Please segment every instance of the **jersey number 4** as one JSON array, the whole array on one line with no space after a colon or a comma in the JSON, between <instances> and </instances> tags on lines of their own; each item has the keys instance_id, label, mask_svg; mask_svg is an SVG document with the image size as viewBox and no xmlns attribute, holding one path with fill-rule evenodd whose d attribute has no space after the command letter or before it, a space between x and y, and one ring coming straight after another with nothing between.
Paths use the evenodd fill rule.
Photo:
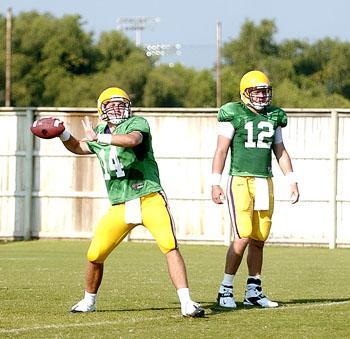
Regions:
<instances>
[{"instance_id":1,"label":"jersey number 4","mask_svg":"<svg viewBox=\"0 0 350 339\"><path fill-rule=\"evenodd\" d=\"M257 142L255 142L253 138L254 136L254 128L253 121L250 121L246 123L244 127L247 131L247 140L245 143L245 147L248 148L265 148L269 149L271 146L272 141L267 141L266 139L272 137L274 133L273 124L267 121L260 121L257 126L258 131L257 136Z\"/></svg>"},{"instance_id":2,"label":"jersey number 4","mask_svg":"<svg viewBox=\"0 0 350 339\"><path fill-rule=\"evenodd\" d=\"M104 176L105 181L106 180L110 180L111 178L111 173L115 172L115 173L118 178L123 177L125 176L125 172L123 170L123 166L121 162L119 160L117 156L117 147L115 146L111 146L109 152L104 152L106 151L102 148L99 152L99 158L100 158Z\"/></svg>"}]
</instances>

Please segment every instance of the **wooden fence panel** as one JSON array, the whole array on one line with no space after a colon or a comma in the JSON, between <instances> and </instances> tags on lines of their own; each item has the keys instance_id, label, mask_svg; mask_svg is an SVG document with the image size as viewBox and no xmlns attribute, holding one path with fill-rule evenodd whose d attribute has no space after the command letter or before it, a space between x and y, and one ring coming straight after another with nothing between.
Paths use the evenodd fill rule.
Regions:
<instances>
[{"instance_id":1,"label":"wooden fence panel","mask_svg":"<svg viewBox=\"0 0 350 339\"><path fill-rule=\"evenodd\" d=\"M81 119L88 114L96 124L98 118L93 109L58 108L0 108L0 124L4 126L2 143L0 143L0 238L25 238L28 233L31 237L80 238L90 237L97 222L109 206L101 170L95 156L76 156L68 152L58 139L44 140L33 138L33 148L28 145L30 117L57 116L62 119L69 130L77 137L83 137ZM350 158L349 154L350 134L350 110L340 110L336 111L337 135L333 136L331 110L305 109L287 109L289 124L283 131L284 142L293 160L293 164L300 180L301 202L292 206L288 201L288 187L275 161L273 165L276 201L270 243L280 243L326 245L331 243L332 233L336 233L337 246L350 246L350 187L349 182ZM146 117L151 127L154 151L159 165L162 184L168 197L180 241L214 243L228 243L230 238L230 222L226 205L218 206L212 203L210 197L210 183L211 163L216 144L216 111L212 109L148 109L136 108L133 113ZM137 227L132 231L129 240L147 240L152 238L143 227ZM336 170L333 174L332 160L334 149L331 143L335 140L339 140L335 157ZM28 164L33 166L33 178L28 186ZM336 209L332 208L334 197L334 186L336 182ZM223 187L227 179L228 163L223 176Z\"/></svg>"}]
</instances>

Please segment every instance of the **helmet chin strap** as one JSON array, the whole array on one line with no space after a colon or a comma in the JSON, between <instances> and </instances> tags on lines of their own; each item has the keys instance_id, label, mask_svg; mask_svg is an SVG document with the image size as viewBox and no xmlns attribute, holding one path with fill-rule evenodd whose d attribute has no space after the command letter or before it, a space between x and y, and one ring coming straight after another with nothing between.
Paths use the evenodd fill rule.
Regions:
<instances>
[{"instance_id":1,"label":"helmet chin strap","mask_svg":"<svg viewBox=\"0 0 350 339\"><path fill-rule=\"evenodd\" d=\"M125 110L122 116L118 117L114 114L106 114L106 117L108 117L104 120L115 125L118 125L126 120L131 117L130 110L131 109L125 108Z\"/></svg>"},{"instance_id":2,"label":"helmet chin strap","mask_svg":"<svg viewBox=\"0 0 350 339\"><path fill-rule=\"evenodd\" d=\"M111 123L115 125L119 125L121 122L125 120L126 119L120 119L114 118L116 119L110 119L109 118L108 123Z\"/></svg>"},{"instance_id":3,"label":"helmet chin strap","mask_svg":"<svg viewBox=\"0 0 350 339\"><path fill-rule=\"evenodd\" d=\"M258 105L250 103L249 106L253 108L258 111L262 111L264 108L268 106L269 105L265 105L261 106L263 105Z\"/></svg>"}]
</instances>

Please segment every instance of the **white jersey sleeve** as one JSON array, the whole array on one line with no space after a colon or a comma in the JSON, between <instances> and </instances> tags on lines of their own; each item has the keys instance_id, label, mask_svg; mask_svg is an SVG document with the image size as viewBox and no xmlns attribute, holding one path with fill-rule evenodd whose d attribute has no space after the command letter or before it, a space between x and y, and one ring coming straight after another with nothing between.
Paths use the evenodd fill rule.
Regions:
<instances>
[{"instance_id":1,"label":"white jersey sleeve","mask_svg":"<svg viewBox=\"0 0 350 339\"><path fill-rule=\"evenodd\" d=\"M279 125L276 129L275 133L274 144L279 144L283 142L282 131L282 129Z\"/></svg>"},{"instance_id":2,"label":"white jersey sleeve","mask_svg":"<svg viewBox=\"0 0 350 339\"><path fill-rule=\"evenodd\" d=\"M235 130L233 126L230 122L218 122L217 127L217 132L218 136L223 136L229 139L232 139L234 135L235 131Z\"/></svg>"}]
</instances>

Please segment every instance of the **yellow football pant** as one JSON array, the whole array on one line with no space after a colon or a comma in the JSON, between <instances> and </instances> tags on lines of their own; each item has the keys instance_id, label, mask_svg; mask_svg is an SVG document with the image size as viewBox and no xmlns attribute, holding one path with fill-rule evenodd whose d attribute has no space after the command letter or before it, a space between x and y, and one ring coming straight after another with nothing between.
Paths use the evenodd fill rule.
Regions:
<instances>
[{"instance_id":1,"label":"yellow football pant","mask_svg":"<svg viewBox=\"0 0 350 339\"><path fill-rule=\"evenodd\" d=\"M269 198L269 210L254 210L255 186L255 177L248 177L230 176L228 181L227 192L227 198L229 210L235 238L249 238L262 241L265 241L268 237L271 227L271 221L274 205L273 183L271 178L267 178L268 182Z\"/></svg>"},{"instance_id":2,"label":"yellow football pant","mask_svg":"<svg viewBox=\"0 0 350 339\"><path fill-rule=\"evenodd\" d=\"M107 257L112 251L126 236L136 225L125 223L125 203L110 206L108 211L99 222L97 226L87 254L87 257L90 262L103 263ZM150 232L156 241L160 249L163 253L167 253L177 247L177 243L174 224L165 195L161 192L150 194L141 198L141 211L143 224Z\"/></svg>"}]
</instances>

